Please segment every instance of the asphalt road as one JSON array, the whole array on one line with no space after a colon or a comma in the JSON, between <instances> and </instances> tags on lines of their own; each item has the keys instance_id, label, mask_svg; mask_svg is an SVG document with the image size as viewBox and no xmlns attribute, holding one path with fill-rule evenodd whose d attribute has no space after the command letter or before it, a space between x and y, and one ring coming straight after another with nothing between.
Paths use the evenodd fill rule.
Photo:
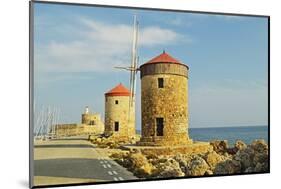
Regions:
<instances>
[{"instance_id":1,"label":"asphalt road","mask_svg":"<svg viewBox=\"0 0 281 189\"><path fill-rule=\"evenodd\" d=\"M78 183L83 183L105 181L117 181L137 179L133 174L107 157L106 153L104 153L104 149L97 148L83 138L68 138L70 139L52 140L50 141L36 142L34 148L34 184L38 186L41 185L67 184Z\"/></svg>"}]
</instances>

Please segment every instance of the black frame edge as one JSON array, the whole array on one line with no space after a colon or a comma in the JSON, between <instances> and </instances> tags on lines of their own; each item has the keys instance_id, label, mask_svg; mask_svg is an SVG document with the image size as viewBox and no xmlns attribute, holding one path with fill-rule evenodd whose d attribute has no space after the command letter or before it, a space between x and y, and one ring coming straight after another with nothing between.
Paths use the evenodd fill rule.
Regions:
<instances>
[{"instance_id":1,"label":"black frame edge","mask_svg":"<svg viewBox=\"0 0 281 189\"><path fill-rule=\"evenodd\" d=\"M33 138L33 134L34 120L33 122L34 114L33 116L34 108L34 97L33 92L34 84L33 86L34 80L34 76L33 78L34 72L33 68L34 64L34 15L34 10L33 1L29 1L29 188L33 188L34 186L34 148L33 150L34 143Z\"/></svg>"}]
</instances>

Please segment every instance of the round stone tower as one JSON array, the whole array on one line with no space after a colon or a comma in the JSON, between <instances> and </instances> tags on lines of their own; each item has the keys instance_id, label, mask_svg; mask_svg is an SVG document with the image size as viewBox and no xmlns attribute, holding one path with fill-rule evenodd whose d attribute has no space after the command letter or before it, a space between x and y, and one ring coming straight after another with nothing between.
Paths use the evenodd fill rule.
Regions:
<instances>
[{"instance_id":1,"label":"round stone tower","mask_svg":"<svg viewBox=\"0 0 281 189\"><path fill-rule=\"evenodd\" d=\"M82 115L82 119L81 123L84 124L90 125L91 121L95 118L95 116L91 114L89 114L89 109L87 105L85 108L85 111Z\"/></svg>"},{"instance_id":2,"label":"round stone tower","mask_svg":"<svg viewBox=\"0 0 281 189\"><path fill-rule=\"evenodd\" d=\"M120 84L115 87L105 94L105 130L104 134L107 136L111 136L113 138L117 140L124 141L126 141L134 137L135 137L135 113L134 102L130 107L129 103L130 97L130 91L126 88L120 83Z\"/></svg>"},{"instance_id":3,"label":"round stone tower","mask_svg":"<svg viewBox=\"0 0 281 189\"><path fill-rule=\"evenodd\" d=\"M164 51L163 53L140 66L141 82L141 102L142 124L142 135L139 145L165 146L184 145L193 142L189 139L188 132L188 70L189 70L188 66L175 59Z\"/></svg>"}]
</instances>

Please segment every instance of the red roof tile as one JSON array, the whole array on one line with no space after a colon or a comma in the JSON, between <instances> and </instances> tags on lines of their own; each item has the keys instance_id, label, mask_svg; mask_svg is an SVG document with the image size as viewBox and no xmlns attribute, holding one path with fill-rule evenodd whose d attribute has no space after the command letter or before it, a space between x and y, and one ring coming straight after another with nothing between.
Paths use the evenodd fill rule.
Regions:
<instances>
[{"instance_id":1,"label":"red roof tile","mask_svg":"<svg viewBox=\"0 0 281 189\"><path fill-rule=\"evenodd\" d=\"M130 96L130 91L120 83L121 84L119 84L115 87L106 93L104 94L107 96Z\"/></svg>"},{"instance_id":2,"label":"red roof tile","mask_svg":"<svg viewBox=\"0 0 281 189\"><path fill-rule=\"evenodd\" d=\"M174 58L164 51L163 52L163 53L159 55L145 63L145 64L158 63L170 63L183 64L180 61Z\"/></svg>"}]
</instances>

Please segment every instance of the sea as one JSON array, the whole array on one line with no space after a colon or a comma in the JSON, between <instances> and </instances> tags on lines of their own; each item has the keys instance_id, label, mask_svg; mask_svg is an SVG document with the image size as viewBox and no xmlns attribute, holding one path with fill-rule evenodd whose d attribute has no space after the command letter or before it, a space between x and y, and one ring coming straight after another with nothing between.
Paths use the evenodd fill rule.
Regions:
<instances>
[{"instance_id":1,"label":"sea","mask_svg":"<svg viewBox=\"0 0 281 189\"><path fill-rule=\"evenodd\" d=\"M264 139L268 144L268 126L241 126L237 127L220 127L198 128L189 128L189 134L190 138L194 141L201 141L222 140L227 140L229 145L232 146L235 142L237 139L241 140L247 144L250 144L253 140L260 139ZM137 132L139 134L141 133L138 129Z\"/></svg>"}]
</instances>

